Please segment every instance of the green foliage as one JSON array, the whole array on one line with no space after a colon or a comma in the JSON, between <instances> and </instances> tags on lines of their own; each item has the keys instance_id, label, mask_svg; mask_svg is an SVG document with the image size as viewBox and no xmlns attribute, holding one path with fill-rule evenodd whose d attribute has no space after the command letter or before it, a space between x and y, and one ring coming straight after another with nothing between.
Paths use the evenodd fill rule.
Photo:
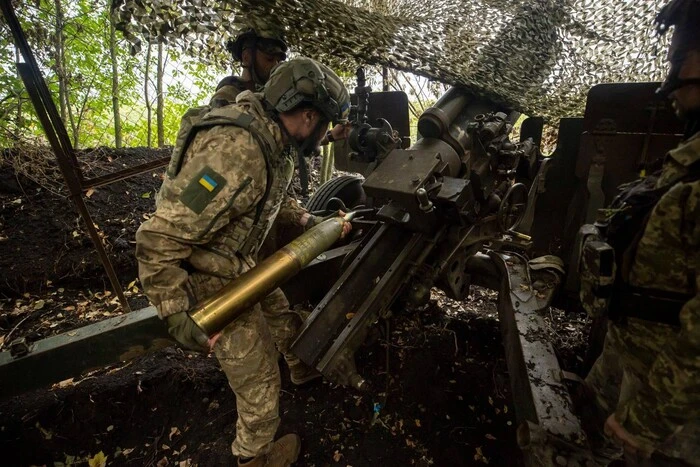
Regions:
<instances>
[{"instance_id":1,"label":"green foliage","mask_svg":"<svg viewBox=\"0 0 700 467\"><path fill-rule=\"evenodd\" d=\"M42 0L34 2L17 2L16 12L60 114L59 80L64 77L68 106L64 123L74 145L80 147L115 146L115 136L112 88L112 68L110 58L109 0ZM119 88L118 95L122 125L123 146L145 146L147 142L147 109L144 86L148 86L152 110L151 126L155 136L156 116L156 102L157 56L154 45L150 66L149 81L145 84L146 54L145 48L136 56L130 56L128 44L118 31L116 54ZM163 70L164 96L165 103L163 114L166 144L172 144L182 115L187 108L203 103L212 92L219 79L225 75L225 71L207 66L166 45ZM19 78L14 64L16 51L9 30L4 24L0 24L0 147L10 147L22 141L43 139L43 132L23 84ZM57 4L62 14L63 63L58 48Z\"/></svg>"}]
</instances>

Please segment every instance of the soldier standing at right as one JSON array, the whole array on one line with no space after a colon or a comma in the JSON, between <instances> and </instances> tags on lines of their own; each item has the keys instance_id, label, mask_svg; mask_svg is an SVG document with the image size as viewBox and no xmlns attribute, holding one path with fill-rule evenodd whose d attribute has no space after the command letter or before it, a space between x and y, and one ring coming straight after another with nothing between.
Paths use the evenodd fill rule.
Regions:
<instances>
[{"instance_id":1,"label":"soldier standing at right","mask_svg":"<svg viewBox=\"0 0 700 467\"><path fill-rule=\"evenodd\" d=\"M601 431L624 451L626 461L632 465L700 465L700 238L700 0L672 0L658 15L656 21L660 35L673 25L674 30L668 57L671 67L668 75L658 93L671 99L677 115L687 122L687 132L679 146L667 154L661 172L627 185L613 203L610 216L596 224L601 231L584 239L581 298L585 308L594 316L608 309L609 325L603 351L586 379L587 386L594 392ZM606 262L605 258L613 256L615 261ZM615 253L606 256L605 248ZM611 278L607 283L601 277Z\"/></svg>"}]
</instances>

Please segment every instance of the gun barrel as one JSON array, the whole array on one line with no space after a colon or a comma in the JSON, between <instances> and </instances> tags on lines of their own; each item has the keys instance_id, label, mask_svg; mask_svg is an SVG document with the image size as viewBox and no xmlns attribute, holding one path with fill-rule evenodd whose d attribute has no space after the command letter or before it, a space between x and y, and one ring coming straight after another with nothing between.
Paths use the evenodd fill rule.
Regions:
<instances>
[{"instance_id":1,"label":"gun barrel","mask_svg":"<svg viewBox=\"0 0 700 467\"><path fill-rule=\"evenodd\" d=\"M315 258L328 249L340 238L343 230L344 218L336 217L324 221L303 234L253 268L239 276L213 296L197 305L189 314L198 326L210 336L220 331L261 300L268 294L298 272Z\"/></svg>"}]
</instances>

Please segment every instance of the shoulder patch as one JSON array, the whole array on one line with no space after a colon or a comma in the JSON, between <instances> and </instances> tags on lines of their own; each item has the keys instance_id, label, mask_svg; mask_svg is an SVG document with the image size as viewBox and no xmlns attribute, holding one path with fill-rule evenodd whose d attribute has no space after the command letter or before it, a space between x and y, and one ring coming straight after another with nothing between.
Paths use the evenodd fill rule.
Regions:
<instances>
[{"instance_id":1,"label":"shoulder patch","mask_svg":"<svg viewBox=\"0 0 700 467\"><path fill-rule=\"evenodd\" d=\"M205 166L191 181L182 192L179 198L182 203L196 213L200 214L215 197L227 183L226 179L208 166Z\"/></svg>"}]
</instances>

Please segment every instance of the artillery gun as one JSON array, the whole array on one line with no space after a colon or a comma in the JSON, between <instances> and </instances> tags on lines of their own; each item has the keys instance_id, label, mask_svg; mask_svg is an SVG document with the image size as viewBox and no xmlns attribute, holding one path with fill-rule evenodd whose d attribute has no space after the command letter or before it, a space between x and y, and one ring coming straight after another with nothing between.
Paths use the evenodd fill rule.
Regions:
<instances>
[{"instance_id":1,"label":"artillery gun","mask_svg":"<svg viewBox=\"0 0 700 467\"><path fill-rule=\"evenodd\" d=\"M514 395L520 418L519 440L522 447L527 448L535 460L558 455L584 462L588 460L585 436L575 415L550 344L535 337L545 327L539 312L548 307L563 275L563 261L551 256L532 261L528 258L533 246L530 231L535 206L549 160L543 156L531 136L514 143L509 137L518 114L460 88L453 87L418 119L419 140L407 149L400 148L402 141L386 119L378 119L374 128L366 122L367 99L362 72L358 72L357 107L345 157L366 175L362 187L375 214L360 227L365 231L345 259L346 267L310 315L291 349L294 353L333 382L363 391L372 390L355 363L355 354L381 320L428 303L431 287L438 287L454 300L466 299L472 282L499 290L499 310L510 373L514 376Z\"/></svg>"}]
</instances>

